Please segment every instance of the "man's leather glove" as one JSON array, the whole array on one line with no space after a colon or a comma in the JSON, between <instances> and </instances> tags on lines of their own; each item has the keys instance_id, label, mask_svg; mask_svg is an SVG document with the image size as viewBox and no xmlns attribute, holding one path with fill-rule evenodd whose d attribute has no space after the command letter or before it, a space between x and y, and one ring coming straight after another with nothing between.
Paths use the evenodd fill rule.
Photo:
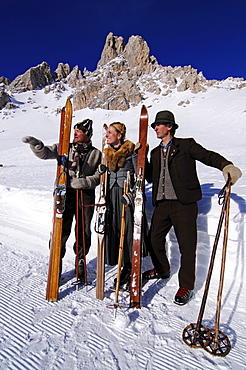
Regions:
<instances>
[{"instance_id":1,"label":"man's leather glove","mask_svg":"<svg viewBox=\"0 0 246 370\"><path fill-rule=\"evenodd\" d=\"M233 185L234 185L238 179L242 176L242 173L240 169L232 164L228 164L230 165L225 166L222 171L226 182L227 182L228 178L228 174L230 175L231 179L232 186Z\"/></svg>"}]
</instances>

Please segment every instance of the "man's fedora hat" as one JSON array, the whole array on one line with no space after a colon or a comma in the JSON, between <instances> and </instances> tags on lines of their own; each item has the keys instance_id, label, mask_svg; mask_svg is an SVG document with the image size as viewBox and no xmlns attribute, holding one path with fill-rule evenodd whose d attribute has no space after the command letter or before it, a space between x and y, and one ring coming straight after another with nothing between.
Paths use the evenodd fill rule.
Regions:
<instances>
[{"instance_id":1,"label":"man's fedora hat","mask_svg":"<svg viewBox=\"0 0 246 370\"><path fill-rule=\"evenodd\" d=\"M176 129L179 127L176 123L175 120L173 113L167 110L157 112L155 120L151 125L152 128L155 128L156 125L163 124L172 124L173 128Z\"/></svg>"}]
</instances>

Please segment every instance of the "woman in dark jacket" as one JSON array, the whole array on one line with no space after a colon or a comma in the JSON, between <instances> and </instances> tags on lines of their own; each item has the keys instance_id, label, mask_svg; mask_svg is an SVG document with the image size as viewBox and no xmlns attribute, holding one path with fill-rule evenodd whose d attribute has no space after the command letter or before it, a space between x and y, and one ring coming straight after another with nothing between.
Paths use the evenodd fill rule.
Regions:
<instances>
[{"instance_id":1,"label":"woman in dark jacket","mask_svg":"<svg viewBox=\"0 0 246 370\"><path fill-rule=\"evenodd\" d=\"M109 265L116 265L118 262L118 255L120 239L122 206L122 198L124 187L124 181L126 180L128 171L130 172L130 182L129 187L133 189L134 183L134 176L136 168L137 156L136 152L134 150L135 146L130 140L125 140L126 128L124 124L119 122L114 122L108 126L106 135L108 147L104 151L108 169L108 192L107 196L108 208L108 229L106 235L106 251L105 262ZM133 231L133 213L132 209L129 205L125 210L125 226L123 254L123 259L122 264L123 268L121 272L120 284L122 285L129 282L131 270L132 237Z\"/></svg>"}]
</instances>

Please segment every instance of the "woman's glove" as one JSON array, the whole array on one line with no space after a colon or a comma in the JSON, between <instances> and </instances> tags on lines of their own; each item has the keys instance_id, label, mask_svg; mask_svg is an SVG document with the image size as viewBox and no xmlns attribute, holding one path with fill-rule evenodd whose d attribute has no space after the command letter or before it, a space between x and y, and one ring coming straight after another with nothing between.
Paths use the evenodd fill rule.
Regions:
<instances>
[{"instance_id":1,"label":"woman's glove","mask_svg":"<svg viewBox=\"0 0 246 370\"><path fill-rule=\"evenodd\" d=\"M99 174L101 175L105 173L108 169L108 167L107 166L103 164L99 164L98 169L97 169Z\"/></svg>"},{"instance_id":2,"label":"woman's glove","mask_svg":"<svg viewBox=\"0 0 246 370\"><path fill-rule=\"evenodd\" d=\"M141 142L137 142L135 145L134 150L136 152L143 146L139 143ZM149 145L150 144L146 143L146 156L148 154L149 150Z\"/></svg>"},{"instance_id":3,"label":"woman's glove","mask_svg":"<svg viewBox=\"0 0 246 370\"><path fill-rule=\"evenodd\" d=\"M22 138L22 141L25 143L27 143L35 147L38 146L42 147L43 145L42 141L35 138L35 137L30 136L26 136Z\"/></svg>"},{"instance_id":4,"label":"woman's glove","mask_svg":"<svg viewBox=\"0 0 246 370\"><path fill-rule=\"evenodd\" d=\"M127 193L122 195L121 201L122 205L123 203L124 205L130 207L128 206L134 207L135 192L131 191Z\"/></svg>"},{"instance_id":5,"label":"woman's glove","mask_svg":"<svg viewBox=\"0 0 246 370\"><path fill-rule=\"evenodd\" d=\"M230 175L231 179L232 186L233 185L234 185L238 179L242 176L242 173L240 169L232 164L228 164L230 165L225 166L222 171L226 182L227 182L228 178L228 174Z\"/></svg>"}]
</instances>

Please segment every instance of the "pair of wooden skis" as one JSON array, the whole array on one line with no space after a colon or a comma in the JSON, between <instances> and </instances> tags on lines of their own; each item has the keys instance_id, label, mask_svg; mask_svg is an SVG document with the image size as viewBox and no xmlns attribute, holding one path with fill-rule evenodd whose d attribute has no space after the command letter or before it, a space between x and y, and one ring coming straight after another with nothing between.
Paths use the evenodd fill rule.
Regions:
<instances>
[{"instance_id":1,"label":"pair of wooden skis","mask_svg":"<svg viewBox=\"0 0 246 370\"><path fill-rule=\"evenodd\" d=\"M63 215L65 207L66 191L68 171L68 160L70 139L72 119L72 105L70 99L67 99L66 105L62 108L61 116L58 154L58 159L56 179L56 183L54 193L54 204L53 225L50 243L50 254L46 295L46 299L49 301L54 302L58 300L59 281L61 261L61 245L62 235ZM81 208L82 230L84 225L84 209L83 194L82 190L76 190L76 215L75 213L76 221L76 283L79 283L78 270L78 237L79 203ZM86 263L85 254L85 246L84 233L82 232L84 255L84 283L87 284Z\"/></svg>"},{"instance_id":2,"label":"pair of wooden skis","mask_svg":"<svg viewBox=\"0 0 246 370\"><path fill-rule=\"evenodd\" d=\"M142 276L141 270L142 254L142 245L144 202L143 198L144 192L145 170L146 152L148 121L148 115L146 107L143 105L141 109L139 128L139 144L136 174L136 179L134 205L134 220L133 231L132 258L132 266L130 286L130 307L141 308L141 298ZM97 274L96 287L96 297L102 300L104 297L104 264L105 242L106 209L107 174L101 176L100 195L97 210L97 217L96 230L98 234ZM123 204L122 209L122 221L120 241L117 279L115 305L115 308L118 303L118 297L120 278L119 279L122 261L123 245L124 241L125 221L124 217L125 211L125 207ZM105 159L103 154L103 163L106 164ZM127 184L124 191L128 191ZM104 149L105 141L103 143L103 147Z\"/></svg>"}]
</instances>

